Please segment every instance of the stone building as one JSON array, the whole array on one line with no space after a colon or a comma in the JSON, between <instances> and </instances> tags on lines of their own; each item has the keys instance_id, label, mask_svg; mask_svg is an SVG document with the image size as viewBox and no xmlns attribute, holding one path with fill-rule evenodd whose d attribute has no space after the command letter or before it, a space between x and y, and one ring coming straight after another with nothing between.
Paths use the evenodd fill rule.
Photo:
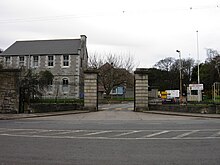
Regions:
<instances>
[{"instance_id":1,"label":"stone building","mask_svg":"<svg viewBox=\"0 0 220 165\"><path fill-rule=\"evenodd\" d=\"M88 56L86 42L87 38L85 35L81 35L81 38L75 39L69 39L47 40L19 41L17 41L4 51L0 56L3 60L3 64L4 68L8 68L18 69L22 67L24 68L31 69L36 73L47 70L51 72L54 76L54 80L48 84L48 90L44 93L44 97L49 98L57 97L60 98L79 98L83 96L83 87L84 71L87 67L88 60Z\"/></svg>"},{"instance_id":2,"label":"stone building","mask_svg":"<svg viewBox=\"0 0 220 165\"><path fill-rule=\"evenodd\" d=\"M0 107L0 113L18 113L19 111L19 94L18 79L20 74L20 70L16 69L0 69Z\"/></svg>"}]
</instances>

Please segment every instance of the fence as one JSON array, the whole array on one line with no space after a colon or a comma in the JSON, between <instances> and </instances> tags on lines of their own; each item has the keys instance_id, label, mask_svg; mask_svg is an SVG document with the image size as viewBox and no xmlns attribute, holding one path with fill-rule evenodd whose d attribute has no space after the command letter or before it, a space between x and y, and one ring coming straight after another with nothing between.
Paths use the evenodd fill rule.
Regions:
<instances>
[{"instance_id":1,"label":"fence","mask_svg":"<svg viewBox=\"0 0 220 165\"><path fill-rule=\"evenodd\" d=\"M213 101L216 102L220 102L220 82L215 82L212 87L212 93Z\"/></svg>"}]
</instances>

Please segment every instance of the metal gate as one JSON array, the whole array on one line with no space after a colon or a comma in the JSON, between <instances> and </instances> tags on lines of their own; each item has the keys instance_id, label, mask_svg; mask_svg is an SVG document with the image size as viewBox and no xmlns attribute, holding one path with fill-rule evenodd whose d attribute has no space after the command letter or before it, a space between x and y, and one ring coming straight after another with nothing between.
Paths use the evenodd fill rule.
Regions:
<instances>
[{"instance_id":1,"label":"metal gate","mask_svg":"<svg viewBox=\"0 0 220 165\"><path fill-rule=\"evenodd\" d=\"M220 82L215 82L212 87L212 93L213 101L216 102L220 102Z\"/></svg>"}]
</instances>

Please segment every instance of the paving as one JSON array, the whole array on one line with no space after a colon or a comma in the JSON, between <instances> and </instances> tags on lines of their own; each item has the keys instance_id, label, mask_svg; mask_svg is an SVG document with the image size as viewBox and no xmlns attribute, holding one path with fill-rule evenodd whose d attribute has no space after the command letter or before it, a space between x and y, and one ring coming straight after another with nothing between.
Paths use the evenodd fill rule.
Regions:
<instances>
[{"instance_id":1,"label":"paving","mask_svg":"<svg viewBox=\"0 0 220 165\"><path fill-rule=\"evenodd\" d=\"M159 114L164 115L184 116L193 117L207 118L211 118L220 119L220 114L207 114L191 113L176 112L160 111L147 111L143 113Z\"/></svg>"},{"instance_id":2,"label":"paving","mask_svg":"<svg viewBox=\"0 0 220 165\"><path fill-rule=\"evenodd\" d=\"M56 112L40 113L33 113L25 114L27 113L17 114L0 114L0 120L9 120L18 119L29 118L44 117L54 116L65 115L77 114L82 113L89 113L89 111L83 110L74 110L72 111L66 111Z\"/></svg>"}]
</instances>

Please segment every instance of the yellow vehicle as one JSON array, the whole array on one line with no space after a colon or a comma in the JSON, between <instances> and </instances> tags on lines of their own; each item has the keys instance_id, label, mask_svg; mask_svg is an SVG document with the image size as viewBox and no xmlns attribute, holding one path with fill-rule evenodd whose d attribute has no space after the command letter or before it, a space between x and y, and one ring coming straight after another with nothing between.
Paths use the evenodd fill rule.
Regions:
<instances>
[{"instance_id":1,"label":"yellow vehicle","mask_svg":"<svg viewBox=\"0 0 220 165\"><path fill-rule=\"evenodd\" d=\"M161 99L166 99L167 97L167 92L165 91L161 91Z\"/></svg>"}]
</instances>

